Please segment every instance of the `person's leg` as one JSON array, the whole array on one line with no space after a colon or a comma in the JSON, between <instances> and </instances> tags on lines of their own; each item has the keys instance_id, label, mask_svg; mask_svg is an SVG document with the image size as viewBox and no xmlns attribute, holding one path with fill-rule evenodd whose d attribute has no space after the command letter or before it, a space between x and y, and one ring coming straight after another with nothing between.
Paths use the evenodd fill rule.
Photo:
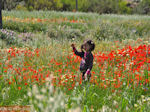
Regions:
<instances>
[{"instance_id":1,"label":"person's leg","mask_svg":"<svg viewBox=\"0 0 150 112\"><path fill-rule=\"evenodd\" d=\"M91 72L88 76L88 81L90 81L91 76Z\"/></svg>"},{"instance_id":2,"label":"person's leg","mask_svg":"<svg viewBox=\"0 0 150 112\"><path fill-rule=\"evenodd\" d=\"M85 79L85 72L82 72L82 81L86 80Z\"/></svg>"}]
</instances>

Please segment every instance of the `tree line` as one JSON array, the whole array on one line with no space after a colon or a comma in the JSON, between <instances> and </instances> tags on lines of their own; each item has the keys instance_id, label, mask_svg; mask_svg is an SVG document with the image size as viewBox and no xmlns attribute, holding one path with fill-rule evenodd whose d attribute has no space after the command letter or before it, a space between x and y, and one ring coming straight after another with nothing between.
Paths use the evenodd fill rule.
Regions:
<instances>
[{"instance_id":1,"label":"tree line","mask_svg":"<svg viewBox=\"0 0 150 112\"><path fill-rule=\"evenodd\" d=\"M96 12L101 14L104 13L125 14L135 14L133 13L142 14L150 14L150 0L78 0L78 11L87 12ZM65 11L75 11L76 7L76 0L2 0L2 9L7 10L26 10L30 11L37 10L48 10Z\"/></svg>"}]
</instances>

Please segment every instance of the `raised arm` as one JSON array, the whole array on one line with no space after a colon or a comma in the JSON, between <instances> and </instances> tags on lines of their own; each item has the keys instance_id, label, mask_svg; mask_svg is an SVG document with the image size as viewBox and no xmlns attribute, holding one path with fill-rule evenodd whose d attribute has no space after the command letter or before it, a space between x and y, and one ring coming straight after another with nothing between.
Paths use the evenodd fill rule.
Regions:
<instances>
[{"instance_id":1,"label":"raised arm","mask_svg":"<svg viewBox=\"0 0 150 112\"><path fill-rule=\"evenodd\" d=\"M82 57L80 58L84 57L84 52L82 52L84 51L80 52L77 50L76 49L74 44L71 45L71 46L73 49L73 51L76 55Z\"/></svg>"}]
</instances>

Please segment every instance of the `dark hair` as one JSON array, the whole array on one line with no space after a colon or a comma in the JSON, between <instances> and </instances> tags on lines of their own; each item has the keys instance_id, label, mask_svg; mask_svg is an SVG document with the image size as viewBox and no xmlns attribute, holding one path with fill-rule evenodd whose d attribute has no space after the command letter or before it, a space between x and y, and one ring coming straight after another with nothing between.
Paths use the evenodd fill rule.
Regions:
<instances>
[{"instance_id":1,"label":"dark hair","mask_svg":"<svg viewBox=\"0 0 150 112\"><path fill-rule=\"evenodd\" d=\"M83 49L83 45L86 43L91 47L90 50L91 51L93 51L95 48L95 43L91 40L87 40L83 42L85 43L81 45L81 49Z\"/></svg>"},{"instance_id":2,"label":"dark hair","mask_svg":"<svg viewBox=\"0 0 150 112\"><path fill-rule=\"evenodd\" d=\"M92 52L95 48L95 43L91 40L87 40L87 42L91 47L90 51L91 50Z\"/></svg>"}]
</instances>

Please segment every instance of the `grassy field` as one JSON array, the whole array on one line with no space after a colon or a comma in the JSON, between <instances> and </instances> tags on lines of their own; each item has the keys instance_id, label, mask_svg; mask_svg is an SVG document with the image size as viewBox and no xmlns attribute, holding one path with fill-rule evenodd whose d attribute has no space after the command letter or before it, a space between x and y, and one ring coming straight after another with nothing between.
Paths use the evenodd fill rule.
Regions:
<instances>
[{"instance_id":1,"label":"grassy field","mask_svg":"<svg viewBox=\"0 0 150 112\"><path fill-rule=\"evenodd\" d=\"M150 109L150 36L150 16L130 15L101 15L89 13L56 12L36 11L31 12L13 11L9 12L7 11L3 11L3 22L4 29L0 30L0 83L0 106L12 106L20 105L25 106L30 105L31 111L35 110L41 112L58 111L62 112L62 111L105 112L127 112L125 111L134 112L148 112ZM78 50L80 50L80 46L86 38L90 38L95 42L96 47L93 53L94 55L94 65L92 71L92 76L90 82L82 82L81 78L81 74L79 70L79 64L81 59L73 54L70 44L75 43Z\"/></svg>"}]
</instances>

